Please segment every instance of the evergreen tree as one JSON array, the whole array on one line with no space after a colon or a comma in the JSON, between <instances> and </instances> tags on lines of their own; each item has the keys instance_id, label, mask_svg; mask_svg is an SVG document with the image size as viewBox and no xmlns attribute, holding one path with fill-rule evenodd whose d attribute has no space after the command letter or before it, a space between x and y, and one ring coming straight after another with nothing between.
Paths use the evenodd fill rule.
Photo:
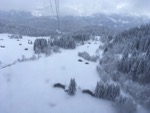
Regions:
<instances>
[{"instance_id":1,"label":"evergreen tree","mask_svg":"<svg viewBox=\"0 0 150 113\"><path fill-rule=\"evenodd\" d=\"M45 39L36 39L34 43L34 49L35 53L46 53L46 52L48 45L47 40Z\"/></svg>"},{"instance_id":2,"label":"evergreen tree","mask_svg":"<svg viewBox=\"0 0 150 113\"><path fill-rule=\"evenodd\" d=\"M97 84L95 90L95 97L100 98L100 82L97 82Z\"/></svg>"},{"instance_id":3,"label":"evergreen tree","mask_svg":"<svg viewBox=\"0 0 150 113\"><path fill-rule=\"evenodd\" d=\"M76 88L76 84L75 79L71 79L70 82L68 92L68 94L72 96L75 95L77 89Z\"/></svg>"},{"instance_id":4,"label":"evergreen tree","mask_svg":"<svg viewBox=\"0 0 150 113\"><path fill-rule=\"evenodd\" d=\"M104 98L105 94L105 87L103 83L99 82L98 81L95 89L95 97L100 98Z\"/></svg>"}]
</instances>

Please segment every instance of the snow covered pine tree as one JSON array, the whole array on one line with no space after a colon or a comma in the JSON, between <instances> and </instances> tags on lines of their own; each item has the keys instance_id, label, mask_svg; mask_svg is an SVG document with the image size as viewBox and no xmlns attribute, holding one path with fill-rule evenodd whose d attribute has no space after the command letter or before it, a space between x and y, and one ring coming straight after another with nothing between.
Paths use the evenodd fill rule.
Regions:
<instances>
[{"instance_id":1,"label":"snow covered pine tree","mask_svg":"<svg viewBox=\"0 0 150 113\"><path fill-rule=\"evenodd\" d=\"M72 96L75 95L76 91L76 84L75 79L71 79L70 82L68 92L68 94Z\"/></svg>"}]
</instances>

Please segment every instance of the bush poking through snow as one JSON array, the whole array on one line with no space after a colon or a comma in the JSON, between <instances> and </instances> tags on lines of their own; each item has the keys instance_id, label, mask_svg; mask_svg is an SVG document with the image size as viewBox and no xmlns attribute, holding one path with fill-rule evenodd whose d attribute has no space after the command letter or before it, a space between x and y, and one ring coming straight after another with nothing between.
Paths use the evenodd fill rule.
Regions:
<instances>
[{"instance_id":1,"label":"bush poking through snow","mask_svg":"<svg viewBox=\"0 0 150 113\"><path fill-rule=\"evenodd\" d=\"M60 83L57 83L52 86L55 88L60 88L65 89L65 85L64 85Z\"/></svg>"},{"instance_id":2,"label":"bush poking through snow","mask_svg":"<svg viewBox=\"0 0 150 113\"><path fill-rule=\"evenodd\" d=\"M84 63L88 65L89 63L88 62Z\"/></svg>"},{"instance_id":3,"label":"bush poking through snow","mask_svg":"<svg viewBox=\"0 0 150 113\"><path fill-rule=\"evenodd\" d=\"M5 46L0 46L1 48L5 48Z\"/></svg>"},{"instance_id":4,"label":"bush poking through snow","mask_svg":"<svg viewBox=\"0 0 150 113\"><path fill-rule=\"evenodd\" d=\"M22 39L24 37L22 35L18 34L12 34L11 36L7 36L11 38L9 39Z\"/></svg>"},{"instance_id":5,"label":"bush poking through snow","mask_svg":"<svg viewBox=\"0 0 150 113\"><path fill-rule=\"evenodd\" d=\"M34 43L30 40L28 40L28 44L32 45Z\"/></svg>"},{"instance_id":6,"label":"bush poking through snow","mask_svg":"<svg viewBox=\"0 0 150 113\"><path fill-rule=\"evenodd\" d=\"M23 49L27 51L29 49L27 48Z\"/></svg>"},{"instance_id":7,"label":"bush poking through snow","mask_svg":"<svg viewBox=\"0 0 150 113\"><path fill-rule=\"evenodd\" d=\"M83 62L80 58L78 61L79 62Z\"/></svg>"},{"instance_id":8,"label":"bush poking through snow","mask_svg":"<svg viewBox=\"0 0 150 113\"><path fill-rule=\"evenodd\" d=\"M87 94L93 97L94 97L94 93L92 91L88 90L82 90L82 93Z\"/></svg>"},{"instance_id":9,"label":"bush poking through snow","mask_svg":"<svg viewBox=\"0 0 150 113\"><path fill-rule=\"evenodd\" d=\"M84 58L84 59L89 61L96 62L98 60L98 56L90 56L89 53L88 53L84 51L85 52L79 52L78 55L80 57Z\"/></svg>"},{"instance_id":10,"label":"bush poking through snow","mask_svg":"<svg viewBox=\"0 0 150 113\"><path fill-rule=\"evenodd\" d=\"M77 89L76 88L76 84L75 79L71 79L70 82L68 90L68 94L72 96L75 95Z\"/></svg>"},{"instance_id":11,"label":"bush poking through snow","mask_svg":"<svg viewBox=\"0 0 150 113\"><path fill-rule=\"evenodd\" d=\"M28 58L24 57L26 56L24 55L23 54L21 59L18 59L18 62L20 62L33 61L38 60L41 56L40 55L36 56L35 53L32 57Z\"/></svg>"}]
</instances>

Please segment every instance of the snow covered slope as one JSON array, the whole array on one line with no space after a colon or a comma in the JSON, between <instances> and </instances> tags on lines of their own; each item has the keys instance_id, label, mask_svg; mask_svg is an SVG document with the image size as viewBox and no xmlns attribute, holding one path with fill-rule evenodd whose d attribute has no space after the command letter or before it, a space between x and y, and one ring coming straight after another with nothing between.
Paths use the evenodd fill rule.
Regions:
<instances>
[{"instance_id":1,"label":"snow covered slope","mask_svg":"<svg viewBox=\"0 0 150 113\"><path fill-rule=\"evenodd\" d=\"M29 45L28 42L29 36L28 38L26 37L25 37L22 39L16 40L18 39L9 39L8 34L1 34L0 37L1 41L0 39L0 46L5 46L5 48L0 48L0 58L1 62L6 63L4 64L8 64L11 63L19 58L23 55L27 56L31 56L33 53L33 45ZM30 38L30 40L34 41L36 39L34 38ZM27 51L23 50L26 48L30 49ZM18 45L21 44L23 45Z\"/></svg>"},{"instance_id":2,"label":"snow covered slope","mask_svg":"<svg viewBox=\"0 0 150 113\"><path fill-rule=\"evenodd\" d=\"M96 43L91 41L91 44L88 43L84 45L78 47L74 50L62 50L62 52L57 54L53 54L49 57L43 57L37 61L18 63L12 66L0 70L0 113L114 113L115 111L110 102L103 100L94 98L81 92L82 89L89 89L93 91L95 87L97 82L100 79L96 71L97 63L89 62L88 66L84 63L88 61L84 61L82 58L83 62L78 62L78 59L82 59L78 56L78 52L86 51L90 53L91 55L94 54L101 43L97 41ZM22 55L29 56L33 54L32 45L27 45L28 38L34 42L35 38L25 37L19 42L13 39L9 39L5 37L5 39L0 44L5 44L6 48L3 50L0 49L0 61L7 63L11 62ZM62 90L53 88L53 84L58 82L64 84L68 86L71 78L75 78L77 85L77 94L74 96L70 96ZM24 47L28 47L30 51L24 51ZM21 42L23 45L21 47L17 44ZM0 35L1 38L6 35L2 34L4 35ZM6 61L10 59L10 61Z\"/></svg>"}]
</instances>

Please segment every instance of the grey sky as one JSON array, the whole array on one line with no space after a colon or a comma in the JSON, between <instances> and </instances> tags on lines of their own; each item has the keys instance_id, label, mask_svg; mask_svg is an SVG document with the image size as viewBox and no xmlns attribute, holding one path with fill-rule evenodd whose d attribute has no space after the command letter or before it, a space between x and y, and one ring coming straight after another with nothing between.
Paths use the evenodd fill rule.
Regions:
<instances>
[{"instance_id":1,"label":"grey sky","mask_svg":"<svg viewBox=\"0 0 150 113\"><path fill-rule=\"evenodd\" d=\"M64 14L67 15L73 14L74 15L89 15L95 13L103 12L108 13L122 13L133 14L144 15L148 15L150 16L149 12L150 10L150 0L60 0L60 13L64 15ZM52 9L50 8L50 4L49 0L0 0L0 10L11 10L15 9L16 10L23 10L27 11L40 10L44 13L50 14L51 12L52 14ZM54 2L54 0L52 0L50 1Z\"/></svg>"}]
</instances>

